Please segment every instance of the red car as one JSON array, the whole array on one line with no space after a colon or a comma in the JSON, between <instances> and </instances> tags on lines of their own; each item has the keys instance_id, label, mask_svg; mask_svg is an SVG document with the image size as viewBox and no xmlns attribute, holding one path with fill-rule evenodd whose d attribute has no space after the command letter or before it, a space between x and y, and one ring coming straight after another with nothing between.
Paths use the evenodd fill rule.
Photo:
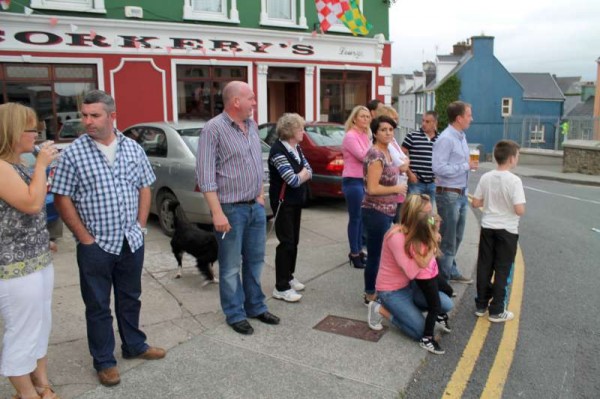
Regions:
<instances>
[{"instance_id":1,"label":"red car","mask_svg":"<svg viewBox=\"0 0 600 399\"><path fill-rule=\"evenodd\" d=\"M344 126L340 124L327 122L307 122L305 126L305 134L300 146L313 171L313 177L309 184L308 195L310 199L317 197L329 197L344 198L341 188L342 174L344 164L341 147L345 132ZM259 135L267 144L272 145L278 138L275 128L276 123L266 123L259 126Z\"/></svg>"}]
</instances>

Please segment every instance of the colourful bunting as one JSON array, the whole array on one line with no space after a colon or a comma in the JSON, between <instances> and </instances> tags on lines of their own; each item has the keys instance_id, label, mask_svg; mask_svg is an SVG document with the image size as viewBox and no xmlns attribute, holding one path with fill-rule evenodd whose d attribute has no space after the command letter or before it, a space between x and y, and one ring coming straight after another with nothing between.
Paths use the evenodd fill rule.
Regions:
<instances>
[{"instance_id":1,"label":"colourful bunting","mask_svg":"<svg viewBox=\"0 0 600 399\"><path fill-rule=\"evenodd\" d=\"M372 25L366 21L366 19L360 10L357 0L343 0L349 2L350 9L345 11L339 18L353 34L354 36L359 35L367 35L372 27Z\"/></svg>"},{"instance_id":2,"label":"colourful bunting","mask_svg":"<svg viewBox=\"0 0 600 399\"><path fill-rule=\"evenodd\" d=\"M8 10L8 9L10 6L11 0L0 0L0 6L1 6L3 10Z\"/></svg>"}]
</instances>

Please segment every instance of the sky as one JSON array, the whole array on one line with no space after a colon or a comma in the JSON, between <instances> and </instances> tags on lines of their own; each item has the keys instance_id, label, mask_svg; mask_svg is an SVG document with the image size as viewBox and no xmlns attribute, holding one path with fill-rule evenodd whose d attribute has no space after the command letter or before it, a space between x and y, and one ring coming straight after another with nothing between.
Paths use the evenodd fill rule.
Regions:
<instances>
[{"instance_id":1,"label":"sky","mask_svg":"<svg viewBox=\"0 0 600 399\"><path fill-rule=\"evenodd\" d=\"M473 0L444 1L440 0L419 1L410 0L397 0L390 10L390 39L392 43L392 73L411 73L415 70L422 71L422 62L428 60L435 61L435 54L451 54L453 44L478 35L494 36L494 55L510 72L547 72L561 76L581 76L583 80L595 81L597 74L597 60L600 56L600 0L505 0L501 1Z\"/></svg>"}]
</instances>

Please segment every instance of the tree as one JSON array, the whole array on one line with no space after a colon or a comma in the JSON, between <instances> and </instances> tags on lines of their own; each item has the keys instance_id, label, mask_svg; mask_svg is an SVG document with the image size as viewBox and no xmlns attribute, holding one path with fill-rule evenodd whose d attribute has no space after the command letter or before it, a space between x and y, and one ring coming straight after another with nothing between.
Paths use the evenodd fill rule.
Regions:
<instances>
[{"instance_id":1,"label":"tree","mask_svg":"<svg viewBox=\"0 0 600 399\"><path fill-rule=\"evenodd\" d=\"M453 102L459 100L461 81L456 75L452 75L441 85L435 90L435 103L436 101L435 110L438 115L438 131L444 130L448 125L447 106Z\"/></svg>"}]
</instances>

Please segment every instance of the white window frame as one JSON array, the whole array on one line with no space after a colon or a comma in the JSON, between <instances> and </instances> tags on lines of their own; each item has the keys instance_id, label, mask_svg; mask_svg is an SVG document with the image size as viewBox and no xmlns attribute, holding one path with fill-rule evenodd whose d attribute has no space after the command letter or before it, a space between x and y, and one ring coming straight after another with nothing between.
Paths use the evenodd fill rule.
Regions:
<instances>
[{"instance_id":1,"label":"white window frame","mask_svg":"<svg viewBox=\"0 0 600 399\"><path fill-rule=\"evenodd\" d=\"M545 126L541 123L532 126L530 130L530 143L545 143Z\"/></svg>"},{"instance_id":2,"label":"white window frame","mask_svg":"<svg viewBox=\"0 0 600 399\"><path fill-rule=\"evenodd\" d=\"M105 3L104 0L88 0L86 4L78 4L65 0L31 0L30 7L34 9L44 9L55 10L74 11L96 13L106 13Z\"/></svg>"},{"instance_id":3,"label":"white window frame","mask_svg":"<svg viewBox=\"0 0 600 399\"><path fill-rule=\"evenodd\" d=\"M183 19L188 20L193 20L217 22L233 23L238 24L240 23L239 14L237 7L237 0L229 0L230 4L229 13L227 10L227 6L228 0L221 0L223 12L219 13L220 12L198 11L194 10L193 4L194 0L185 0L183 14Z\"/></svg>"},{"instance_id":4,"label":"white window frame","mask_svg":"<svg viewBox=\"0 0 600 399\"><path fill-rule=\"evenodd\" d=\"M291 4L292 17L291 20L285 20L273 18L270 18L268 14L267 1L283 1L281 0L261 0L260 26L266 26L283 27L299 29L308 29L305 13L305 0L289 0ZM299 8L300 13L299 17L296 15Z\"/></svg>"},{"instance_id":5,"label":"white window frame","mask_svg":"<svg viewBox=\"0 0 600 399\"><path fill-rule=\"evenodd\" d=\"M502 98L501 107L501 113L502 117L510 117L512 114L512 109L513 99L511 98L505 97L507 98Z\"/></svg>"},{"instance_id":6,"label":"white window frame","mask_svg":"<svg viewBox=\"0 0 600 399\"><path fill-rule=\"evenodd\" d=\"M347 33L349 34L353 33L343 24L343 22L338 19L336 24L332 25L328 30L328 32ZM364 4L365 0L363 0L359 2L359 6L360 12L364 14Z\"/></svg>"}]
</instances>

